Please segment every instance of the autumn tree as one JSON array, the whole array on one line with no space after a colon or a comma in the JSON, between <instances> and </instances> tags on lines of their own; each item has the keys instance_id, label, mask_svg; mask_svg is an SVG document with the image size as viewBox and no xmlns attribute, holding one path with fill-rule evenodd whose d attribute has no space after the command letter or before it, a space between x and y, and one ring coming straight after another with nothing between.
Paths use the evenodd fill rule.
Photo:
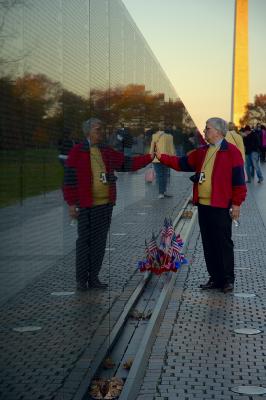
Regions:
<instances>
[{"instance_id":1,"label":"autumn tree","mask_svg":"<svg viewBox=\"0 0 266 400\"><path fill-rule=\"evenodd\" d=\"M245 114L244 115L240 120L240 122L241 126L250 125L252 126L259 122L265 125L266 125L266 94L259 94L254 97L254 102L252 103L248 103L246 106Z\"/></svg>"},{"instance_id":2,"label":"autumn tree","mask_svg":"<svg viewBox=\"0 0 266 400\"><path fill-rule=\"evenodd\" d=\"M61 92L61 88L60 84L51 80L44 75L40 74L36 75L31 74L27 74L22 77L17 79L14 86L14 94L18 102L20 107L17 111L20 117L20 122L23 129L23 140L26 146L30 146L33 145L33 133L38 129L45 128L46 122L47 119L55 114L57 109L59 106L59 97Z\"/></svg>"},{"instance_id":3,"label":"autumn tree","mask_svg":"<svg viewBox=\"0 0 266 400\"><path fill-rule=\"evenodd\" d=\"M105 90L95 90L91 91L90 100L90 113L104 120L109 127L117 127L121 121L130 124L132 129L143 131L146 126L158 125L162 120L168 124L175 125L181 128L183 121L184 111L185 109L183 104L180 100L174 101L170 100L165 102L164 93L154 93L146 90L144 85L138 85L133 84L123 87L118 87Z\"/></svg>"},{"instance_id":4,"label":"autumn tree","mask_svg":"<svg viewBox=\"0 0 266 400\"><path fill-rule=\"evenodd\" d=\"M62 138L66 129L71 133L71 137L77 139L81 139L83 135L81 128L84 121L90 117L90 104L89 100L70 91L63 88L59 97L58 102L59 106L54 114L55 115L50 115L45 124L50 127L51 132L54 129L53 142L58 142L54 139Z\"/></svg>"}]
</instances>

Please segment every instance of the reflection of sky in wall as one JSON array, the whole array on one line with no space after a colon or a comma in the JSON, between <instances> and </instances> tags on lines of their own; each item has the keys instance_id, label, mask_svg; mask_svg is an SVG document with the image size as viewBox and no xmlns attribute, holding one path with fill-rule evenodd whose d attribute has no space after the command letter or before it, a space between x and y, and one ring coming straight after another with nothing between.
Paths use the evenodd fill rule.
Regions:
<instances>
[{"instance_id":1,"label":"reflection of sky in wall","mask_svg":"<svg viewBox=\"0 0 266 400\"><path fill-rule=\"evenodd\" d=\"M230 119L231 103L231 92L233 41L234 0L123 0L126 6L170 79L185 105L200 128L204 126L205 120L212 115L219 115ZM255 94L266 93L266 76L265 72L266 58L266 48L265 44L266 30L266 0L249 0L249 43L250 65L250 100L252 101Z\"/></svg>"},{"instance_id":2,"label":"reflection of sky in wall","mask_svg":"<svg viewBox=\"0 0 266 400\"><path fill-rule=\"evenodd\" d=\"M121 2L116 0L109 2L102 0L76 0L63 2L54 0L25 0L25 7L18 6L7 16L4 32L7 37L3 51L3 58L11 60L22 57L20 63L10 63L7 69L20 75L28 72L45 74L53 80L62 83L65 88L77 94L88 95L89 89L108 89L110 83L112 87L130 84L145 84L147 90L155 92L164 92L172 98L176 97L175 91L159 64L152 54L145 41ZM108 30L109 22L111 27L110 36L108 36Z\"/></svg>"}]
</instances>

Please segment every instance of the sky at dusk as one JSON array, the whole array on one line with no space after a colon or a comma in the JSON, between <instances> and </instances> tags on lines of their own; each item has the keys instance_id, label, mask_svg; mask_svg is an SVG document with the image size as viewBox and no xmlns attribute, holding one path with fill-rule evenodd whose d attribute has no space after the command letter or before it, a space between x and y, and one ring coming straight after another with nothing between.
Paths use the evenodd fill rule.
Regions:
<instances>
[{"instance_id":1,"label":"sky at dusk","mask_svg":"<svg viewBox=\"0 0 266 400\"><path fill-rule=\"evenodd\" d=\"M234 22L234 0L122 0L166 73L199 129L203 130L206 119L213 116L220 116L230 121L231 103L232 73ZM266 47L265 43L266 35L266 0L249 0L249 63L250 101L253 101L255 94L266 93Z\"/></svg>"}]
</instances>

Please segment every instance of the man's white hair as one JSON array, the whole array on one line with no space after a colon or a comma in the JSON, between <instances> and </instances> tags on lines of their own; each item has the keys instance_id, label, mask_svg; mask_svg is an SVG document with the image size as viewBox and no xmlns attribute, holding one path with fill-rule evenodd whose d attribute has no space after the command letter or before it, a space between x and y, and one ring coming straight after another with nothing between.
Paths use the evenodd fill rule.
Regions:
<instances>
[{"instance_id":1,"label":"man's white hair","mask_svg":"<svg viewBox=\"0 0 266 400\"><path fill-rule=\"evenodd\" d=\"M84 122L82 126L83 132L86 135L90 132L93 126L97 124L102 124L102 121L100 119L92 117L93 118L91 118Z\"/></svg>"},{"instance_id":2,"label":"man's white hair","mask_svg":"<svg viewBox=\"0 0 266 400\"><path fill-rule=\"evenodd\" d=\"M212 117L214 118L210 118L205 122L209 124L218 131L222 133L225 137L228 130L228 124L224 119L217 117Z\"/></svg>"}]
</instances>

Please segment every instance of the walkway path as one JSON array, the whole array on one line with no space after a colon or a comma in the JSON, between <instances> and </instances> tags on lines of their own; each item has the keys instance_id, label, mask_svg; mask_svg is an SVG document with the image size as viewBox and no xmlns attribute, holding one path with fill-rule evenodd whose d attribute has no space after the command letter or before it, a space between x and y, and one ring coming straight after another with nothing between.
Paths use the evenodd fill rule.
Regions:
<instances>
[{"instance_id":1,"label":"walkway path","mask_svg":"<svg viewBox=\"0 0 266 400\"><path fill-rule=\"evenodd\" d=\"M190 400L194 399L205 400L211 399L220 400L259 400L261 396L250 396L233 393L230 389L236 386L249 385L266 387L266 310L265 306L266 296L266 183L259 185L255 182L249 185L248 198L242 209L241 224L238 228L234 228L233 235L235 245L236 279L234 294L224 294L218 291L201 291L199 284L206 281L207 277L199 231L196 225L189 247L190 268L184 268L179 275L159 333L153 349L139 395L137 400L162 400L171 399ZM263 332L251 336L233 333L235 328L257 328ZM237 297L240 292L255 295L249 298ZM264 164L263 169L266 178L266 168Z\"/></svg>"}]
</instances>

